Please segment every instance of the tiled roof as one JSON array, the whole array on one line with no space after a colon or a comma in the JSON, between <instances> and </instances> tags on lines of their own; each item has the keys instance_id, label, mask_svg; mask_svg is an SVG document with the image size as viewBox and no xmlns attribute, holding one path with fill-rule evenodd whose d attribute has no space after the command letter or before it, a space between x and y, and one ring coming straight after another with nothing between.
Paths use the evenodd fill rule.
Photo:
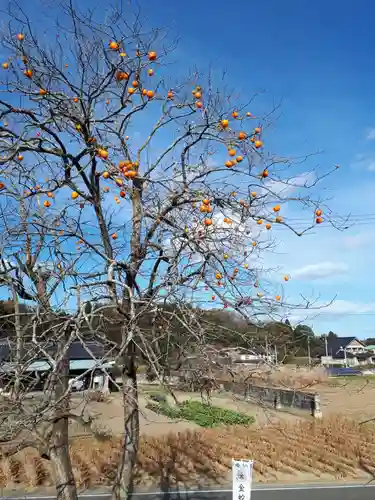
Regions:
<instances>
[{"instance_id":1,"label":"tiled roof","mask_svg":"<svg viewBox=\"0 0 375 500\"><path fill-rule=\"evenodd\" d=\"M77 360L100 359L105 356L105 352L106 350L103 345L92 341L88 341L83 344L80 342L74 342L69 346L68 353L68 358L71 360ZM52 345L46 350L53 356L56 351L56 346Z\"/></svg>"},{"instance_id":2,"label":"tiled roof","mask_svg":"<svg viewBox=\"0 0 375 500\"><path fill-rule=\"evenodd\" d=\"M336 337L331 339L331 338L328 339L327 344L328 355L333 356L335 356L340 350L341 349L345 349L354 339L362 344L362 342L355 337L353 336L351 337Z\"/></svg>"},{"instance_id":3,"label":"tiled roof","mask_svg":"<svg viewBox=\"0 0 375 500\"><path fill-rule=\"evenodd\" d=\"M108 350L104 345L93 341L88 341L83 344L79 342L74 342L69 346L68 353L68 358L71 360L84 360L99 359L103 358ZM2 363L9 360L11 352L11 346L13 352L15 351L14 340L11 343L6 340L0 342L0 363ZM46 347L47 352L53 357L56 352L56 345L52 344ZM36 352L35 346L29 346L31 352ZM28 348L26 344L25 348L26 352ZM42 353L39 359L43 358Z\"/></svg>"}]
</instances>

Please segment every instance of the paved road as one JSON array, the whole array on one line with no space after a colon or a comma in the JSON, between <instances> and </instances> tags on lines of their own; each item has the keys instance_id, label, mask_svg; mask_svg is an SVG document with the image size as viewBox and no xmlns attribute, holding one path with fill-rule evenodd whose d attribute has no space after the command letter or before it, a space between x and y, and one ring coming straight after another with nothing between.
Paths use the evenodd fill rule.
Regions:
<instances>
[{"instance_id":1,"label":"paved road","mask_svg":"<svg viewBox=\"0 0 375 500\"><path fill-rule=\"evenodd\" d=\"M250 500L374 500L375 496L375 483L367 486L351 485L340 486L334 485L330 486L326 485L319 486L313 485L308 485L292 487L254 487ZM134 500L232 500L232 490L205 490L203 491L185 491L164 493L142 493L134 494ZM19 493L10 496L0 495L0 499L15 500L19 500L22 498L29 500L54 500L56 497L44 495L36 496ZM97 493L93 492L80 495L80 500L107 500L111 496L106 493Z\"/></svg>"}]
</instances>

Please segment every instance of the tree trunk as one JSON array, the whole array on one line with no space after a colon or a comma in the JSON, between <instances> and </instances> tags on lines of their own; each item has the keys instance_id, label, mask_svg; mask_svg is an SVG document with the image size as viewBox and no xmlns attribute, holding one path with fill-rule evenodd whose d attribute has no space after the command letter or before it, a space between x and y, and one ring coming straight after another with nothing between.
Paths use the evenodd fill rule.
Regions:
<instances>
[{"instance_id":1,"label":"tree trunk","mask_svg":"<svg viewBox=\"0 0 375 500\"><path fill-rule=\"evenodd\" d=\"M70 397L66 396L54 409L55 416L55 420L53 424L49 455L53 465L55 476L56 491L58 500L78 500L76 485L71 463L69 445L69 419L66 415L70 409ZM68 389L69 369L69 361L67 353L61 361L56 373L57 377L55 381L55 400L59 400ZM64 335L68 338L68 332Z\"/></svg>"},{"instance_id":2,"label":"tree trunk","mask_svg":"<svg viewBox=\"0 0 375 500\"><path fill-rule=\"evenodd\" d=\"M133 490L134 467L136 463L139 444L139 409L137 379L137 375L135 361L135 345L133 341L128 344L122 375L124 418L124 439L120 462L117 470L116 479L112 491L112 500L118 500L131 497Z\"/></svg>"},{"instance_id":3,"label":"tree trunk","mask_svg":"<svg viewBox=\"0 0 375 500\"><path fill-rule=\"evenodd\" d=\"M14 306L14 314L15 312L14 322L16 334L16 357L15 378L14 385L12 389L13 392L13 396L17 401L20 396L21 384L21 375L23 368L24 345L23 338L23 334L21 325L20 312L19 302L17 293L13 284L12 285L12 294Z\"/></svg>"},{"instance_id":4,"label":"tree trunk","mask_svg":"<svg viewBox=\"0 0 375 500\"><path fill-rule=\"evenodd\" d=\"M70 458L69 447L66 443L67 427L65 419L61 419L59 423L55 424L53 443L49 451L49 456L52 462L54 470L56 490L58 500L76 500L78 499L76 486Z\"/></svg>"}]
</instances>

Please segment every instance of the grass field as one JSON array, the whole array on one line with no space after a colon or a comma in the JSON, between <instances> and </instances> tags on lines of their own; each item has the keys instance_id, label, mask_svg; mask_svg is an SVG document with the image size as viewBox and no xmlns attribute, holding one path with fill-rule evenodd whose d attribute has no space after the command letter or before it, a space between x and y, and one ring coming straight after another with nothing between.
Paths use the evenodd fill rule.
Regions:
<instances>
[{"instance_id":1,"label":"grass field","mask_svg":"<svg viewBox=\"0 0 375 500\"><path fill-rule=\"evenodd\" d=\"M375 470L375 429L373 425L361 425L349 420L333 417L317 422L302 421L298 424L267 426L260 429L237 427L197 430L187 430L177 434L142 438L135 482L139 485L160 487L160 484L209 485L228 482L232 458L251 458L255 460L255 480L260 482L277 481L287 482L341 479L369 479ZM120 450L120 440L115 438L105 443L95 442L91 438L73 440L71 448L75 474L80 487L106 486L111 484ZM0 487L10 489L20 487L28 489L52 485L50 463L38 457L35 451L26 450L9 459L0 459Z\"/></svg>"}]
</instances>

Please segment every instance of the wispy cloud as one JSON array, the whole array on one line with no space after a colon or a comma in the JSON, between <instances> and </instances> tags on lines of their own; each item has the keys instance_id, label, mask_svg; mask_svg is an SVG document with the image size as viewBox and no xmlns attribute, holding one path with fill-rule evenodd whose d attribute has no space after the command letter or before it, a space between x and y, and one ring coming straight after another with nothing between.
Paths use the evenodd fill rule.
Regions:
<instances>
[{"instance_id":1,"label":"wispy cloud","mask_svg":"<svg viewBox=\"0 0 375 500\"><path fill-rule=\"evenodd\" d=\"M334 276L345 274L349 270L348 266L344 263L336 262L322 262L315 264L307 265L292 272L293 279L300 280L316 280L321 279L330 278Z\"/></svg>"},{"instance_id":2,"label":"wispy cloud","mask_svg":"<svg viewBox=\"0 0 375 500\"><path fill-rule=\"evenodd\" d=\"M269 192L274 193L276 197L285 197L289 196L299 188L303 188L312 184L316 179L316 174L313 172L305 172L294 177L287 179L284 181L270 180L265 183L265 191Z\"/></svg>"},{"instance_id":3,"label":"wispy cloud","mask_svg":"<svg viewBox=\"0 0 375 500\"><path fill-rule=\"evenodd\" d=\"M343 243L346 248L352 249L356 249L363 248L371 244L373 244L374 240L374 235L372 230L367 231L363 231L356 234L348 236L344 238Z\"/></svg>"},{"instance_id":4,"label":"wispy cloud","mask_svg":"<svg viewBox=\"0 0 375 500\"><path fill-rule=\"evenodd\" d=\"M375 171L375 155L363 154L357 154L353 163L351 164L352 168L358 169L362 170Z\"/></svg>"},{"instance_id":5,"label":"wispy cloud","mask_svg":"<svg viewBox=\"0 0 375 500\"><path fill-rule=\"evenodd\" d=\"M345 300L340 300L338 299L330 304L326 305L322 303L320 309L318 304L314 304L314 308L293 312L287 317L293 322L301 321L311 319L318 320L320 315L326 320L330 317L334 317L351 314L360 314L375 313L375 303L363 303Z\"/></svg>"},{"instance_id":6,"label":"wispy cloud","mask_svg":"<svg viewBox=\"0 0 375 500\"><path fill-rule=\"evenodd\" d=\"M375 128L372 128L368 129L366 136L366 139L372 141L370 140L375 140Z\"/></svg>"}]
</instances>

